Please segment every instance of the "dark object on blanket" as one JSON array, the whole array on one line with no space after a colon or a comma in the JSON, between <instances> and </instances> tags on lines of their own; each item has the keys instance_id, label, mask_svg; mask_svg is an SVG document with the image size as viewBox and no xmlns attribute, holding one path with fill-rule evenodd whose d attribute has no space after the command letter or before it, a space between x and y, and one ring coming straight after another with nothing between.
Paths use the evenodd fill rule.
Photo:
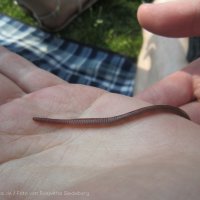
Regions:
<instances>
[{"instance_id":1,"label":"dark object on blanket","mask_svg":"<svg viewBox=\"0 0 200 200\"><path fill-rule=\"evenodd\" d=\"M200 37L191 37L189 40L189 46L188 50L187 57L188 62L191 62L200 57Z\"/></svg>"},{"instance_id":2,"label":"dark object on blanket","mask_svg":"<svg viewBox=\"0 0 200 200\"><path fill-rule=\"evenodd\" d=\"M36 6L40 5L40 7L45 13L46 14L40 15L39 16L35 10L34 12L33 5L29 1L23 0L15 0L19 6L23 8L27 14L29 14L37 21L39 26L43 29L50 32L56 32L60 31L66 27L66 26L83 12L92 6L97 0L89 0L85 1L75 0L71 2L69 1L65 1L57 0L53 3L55 3L55 7L47 13L44 11L48 9L48 5L44 4L42 4L42 6L40 1L35 1L34 4ZM59 20L60 19L62 12L63 7L64 9L64 4L68 8L70 8L70 4L74 3L74 11L70 10L72 9L65 10L65 20L60 25ZM51 19L51 27L48 27L45 23L46 21L50 21ZM69 11L70 12L74 13L69 15Z\"/></svg>"}]
</instances>

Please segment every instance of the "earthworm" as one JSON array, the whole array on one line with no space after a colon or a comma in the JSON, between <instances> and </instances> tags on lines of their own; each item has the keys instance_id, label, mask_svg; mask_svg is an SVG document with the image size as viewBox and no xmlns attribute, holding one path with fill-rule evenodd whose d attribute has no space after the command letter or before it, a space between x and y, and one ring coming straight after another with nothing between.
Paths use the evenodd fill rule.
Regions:
<instances>
[{"instance_id":1,"label":"earthworm","mask_svg":"<svg viewBox=\"0 0 200 200\"><path fill-rule=\"evenodd\" d=\"M76 125L74 126L83 125L101 125L103 126L113 124L120 121L133 118L136 119L142 116L152 114L164 112L175 114L187 119L190 120L190 118L186 112L179 108L174 106L168 105L151 105L153 106L149 106L141 108L122 114L110 117L96 118L83 118L63 119L58 119L43 117L33 117L33 120L39 122L48 123L61 124Z\"/></svg>"}]
</instances>

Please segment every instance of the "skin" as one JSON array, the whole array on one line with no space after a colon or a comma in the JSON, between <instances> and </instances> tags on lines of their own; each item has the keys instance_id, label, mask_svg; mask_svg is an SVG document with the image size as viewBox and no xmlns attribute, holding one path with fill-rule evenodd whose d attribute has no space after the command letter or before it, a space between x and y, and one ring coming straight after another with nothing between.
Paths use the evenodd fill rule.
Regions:
<instances>
[{"instance_id":1,"label":"skin","mask_svg":"<svg viewBox=\"0 0 200 200\"><path fill-rule=\"evenodd\" d=\"M187 66L183 71L179 71L165 78L161 81L155 84L151 87L137 95L137 97L146 101L153 104L167 104L181 107L183 109L189 114L192 120L197 123L200 124L200 111L199 113L200 105L200 95L199 91L200 85L199 87L200 77L200 68L198 67L200 64L200 58Z\"/></svg>"},{"instance_id":2,"label":"skin","mask_svg":"<svg viewBox=\"0 0 200 200\"><path fill-rule=\"evenodd\" d=\"M199 0L193 0L189 1L185 0L179 1L173 1L165 3L155 4L144 4L139 7L137 15L139 23L146 29L154 33L169 37L187 37L195 35L200 35L200 20L198 20L200 17ZM180 106L185 109L186 112L189 112L191 117L195 122L200 123L199 101L200 101L200 71L199 67L200 63L200 59L198 59L186 66L184 70L177 72L157 83L143 92L137 96L153 104L158 103L170 104L171 105Z\"/></svg>"},{"instance_id":3,"label":"skin","mask_svg":"<svg viewBox=\"0 0 200 200\"><path fill-rule=\"evenodd\" d=\"M164 36L177 37L199 36L200 34L199 22L200 20L200 1L198 0L189 0L191 1L183 0L175 0L163 3L151 4L145 4L141 6L140 7L138 11L138 19L142 27L143 27L151 32Z\"/></svg>"},{"instance_id":4,"label":"skin","mask_svg":"<svg viewBox=\"0 0 200 200\"><path fill-rule=\"evenodd\" d=\"M0 193L2 199L29 199L54 199L59 200L69 198L82 199L115 199L146 199L151 200L164 199L199 200L200 176L199 172L200 164L200 151L199 118L199 101L193 101L199 88L198 74L199 76L199 60L191 64L184 70L171 75L134 98L113 94L91 87L69 84L37 68L17 55L9 52L5 48L0 48L0 148L0 157L1 161L0 170L0 191L16 191L15 196L4 196ZM51 114L63 117L88 117L96 115L103 116L115 115L121 112L149 105L157 103L181 106L197 123L192 122L171 114L161 114L139 119L139 120L114 127L93 129L67 128L60 125L53 126L39 125L31 120L34 114ZM25 192L42 191L83 191L85 196L41 195L45 193L35 193L35 196L17 191Z\"/></svg>"},{"instance_id":5,"label":"skin","mask_svg":"<svg viewBox=\"0 0 200 200\"><path fill-rule=\"evenodd\" d=\"M147 118L141 118L133 122L129 121L125 124L104 128L95 127L88 129L55 125L51 126L38 124L31 119L36 114L52 115L64 117L75 117L106 116L119 114L123 111L127 111L150 105L146 102L142 101L142 97L132 98L110 93L91 87L69 84L52 75L37 68L22 58L1 47L0 52L0 71L1 99L0 114L0 176L1 180L0 187L2 199L9 199L8 195L3 197L2 192L8 191L17 199L49 199L66 199L66 194L71 194L68 192L82 191L85 198L92 199L101 199L105 197L109 199L159 199L164 196L168 199L183 199L189 196L193 199L199 199L200 178L199 174L200 160L200 148L199 125L175 115L164 113L156 115L152 115ZM58 191L61 195L56 194L49 196L45 192L52 192ZM77 199L82 198L78 195Z\"/></svg>"}]
</instances>

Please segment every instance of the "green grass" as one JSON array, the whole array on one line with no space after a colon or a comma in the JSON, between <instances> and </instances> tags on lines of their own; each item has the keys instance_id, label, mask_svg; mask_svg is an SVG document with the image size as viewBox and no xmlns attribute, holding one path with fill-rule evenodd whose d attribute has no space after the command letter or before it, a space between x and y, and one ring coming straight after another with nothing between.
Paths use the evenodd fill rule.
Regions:
<instances>
[{"instance_id":1,"label":"green grass","mask_svg":"<svg viewBox=\"0 0 200 200\"><path fill-rule=\"evenodd\" d=\"M140 27L137 21L136 15L137 9L141 2L140 0L103 0L99 0L99 2L85 12L79 17L70 24L66 29L59 33L63 37L70 38L81 42L117 52L129 56L133 57L137 57L139 52L142 40ZM14 4L12 0L1 0L0 5L0 12L6 14L31 25L36 26L37 24L34 20L23 12L18 6Z\"/></svg>"}]
</instances>

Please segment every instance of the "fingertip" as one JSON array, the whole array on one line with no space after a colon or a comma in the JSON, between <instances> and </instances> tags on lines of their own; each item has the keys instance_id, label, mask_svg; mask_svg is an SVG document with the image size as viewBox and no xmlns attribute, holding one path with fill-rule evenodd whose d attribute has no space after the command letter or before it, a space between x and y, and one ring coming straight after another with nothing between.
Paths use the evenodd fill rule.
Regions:
<instances>
[{"instance_id":1,"label":"fingertip","mask_svg":"<svg viewBox=\"0 0 200 200\"><path fill-rule=\"evenodd\" d=\"M194 95L199 103L200 101L200 76L198 75L194 75L193 77L193 81Z\"/></svg>"},{"instance_id":2,"label":"fingertip","mask_svg":"<svg viewBox=\"0 0 200 200\"><path fill-rule=\"evenodd\" d=\"M159 5L150 3L143 3L138 9L137 15L138 21L141 26L142 27L147 30L154 33L159 34L161 34L160 33L162 29L163 23L162 19L162 15L160 15L160 10Z\"/></svg>"},{"instance_id":3,"label":"fingertip","mask_svg":"<svg viewBox=\"0 0 200 200\"><path fill-rule=\"evenodd\" d=\"M198 36L200 33L200 27L199 29L200 21L200 9L197 9L199 5L199 0L189 1L185 0L183 1L177 0L179 1L164 1L161 3L146 4L142 4L138 9L137 15L140 25L147 30L158 35L170 37L179 37Z\"/></svg>"},{"instance_id":4,"label":"fingertip","mask_svg":"<svg viewBox=\"0 0 200 200\"><path fill-rule=\"evenodd\" d=\"M140 25L145 28L146 24L146 21L148 14L151 4L149 3L144 3L140 5L137 11L137 18L139 22Z\"/></svg>"}]
</instances>

